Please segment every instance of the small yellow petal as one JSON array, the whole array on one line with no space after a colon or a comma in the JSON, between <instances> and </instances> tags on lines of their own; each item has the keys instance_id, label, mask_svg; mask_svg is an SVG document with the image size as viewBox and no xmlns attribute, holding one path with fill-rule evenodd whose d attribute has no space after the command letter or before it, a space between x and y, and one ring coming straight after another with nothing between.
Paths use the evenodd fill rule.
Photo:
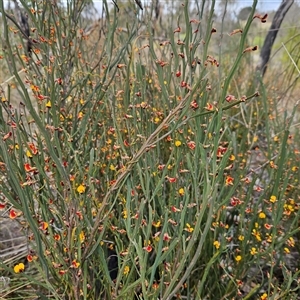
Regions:
<instances>
[{"instance_id":1,"label":"small yellow petal","mask_svg":"<svg viewBox=\"0 0 300 300\"><path fill-rule=\"evenodd\" d=\"M181 188L178 190L178 194L181 196L183 196L185 192L184 189L185 188Z\"/></svg>"},{"instance_id":2,"label":"small yellow petal","mask_svg":"<svg viewBox=\"0 0 300 300\"><path fill-rule=\"evenodd\" d=\"M86 188L85 187L85 186L81 184L81 186L80 184L77 188L77 192L80 194L83 194L84 193Z\"/></svg>"},{"instance_id":3,"label":"small yellow petal","mask_svg":"<svg viewBox=\"0 0 300 300\"><path fill-rule=\"evenodd\" d=\"M25 269L25 265L22 263L20 263L14 266L14 272L17 273L23 272Z\"/></svg>"},{"instance_id":4,"label":"small yellow petal","mask_svg":"<svg viewBox=\"0 0 300 300\"><path fill-rule=\"evenodd\" d=\"M33 157L30 151L28 150L26 151L26 155L28 158L32 158Z\"/></svg>"},{"instance_id":5,"label":"small yellow petal","mask_svg":"<svg viewBox=\"0 0 300 300\"><path fill-rule=\"evenodd\" d=\"M177 140L175 142L175 146L178 147L180 147L182 145L181 141Z\"/></svg>"},{"instance_id":6,"label":"small yellow petal","mask_svg":"<svg viewBox=\"0 0 300 300\"><path fill-rule=\"evenodd\" d=\"M242 260L242 257L239 255L235 257L235 260L238 262Z\"/></svg>"},{"instance_id":7,"label":"small yellow petal","mask_svg":"<svg viewBox=\"0 0 300 300\"><path fill-rule=\"evenodd\" d=\"M260 212L259 214L259 218L263 219L266 218L266 214L264 212Z\"/></svg>"},{"instance_id":8,"label":"small yellow petal","mask_svg":"<svg viewBox=\"0 0 300 300\"><path fill-rule=\"evenodd\" d=\"M129 266L125 266L123 273L124 275L128 275L128 274L130 270Z\"/></svg>"},{"instance_id":9,"label":"small yellow petal","mask_svg":"<svg viewBox=\"0 0 300 300\"><path fill-rule=\"evenodd\" d=\"M215 249L219 249L220 247L220 242L218 241L214 241L213 245L217 248Z\"/></svg>"}]
</instances>

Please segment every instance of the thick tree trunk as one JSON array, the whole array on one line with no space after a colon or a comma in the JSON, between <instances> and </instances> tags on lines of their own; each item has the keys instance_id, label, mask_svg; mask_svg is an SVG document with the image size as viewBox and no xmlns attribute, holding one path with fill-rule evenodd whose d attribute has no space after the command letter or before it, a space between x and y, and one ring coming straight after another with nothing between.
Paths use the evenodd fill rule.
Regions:
<instances>
[{"instance_id":1,"label":"thick tree trunk","mask_svg":"<svg viewBox=\"0 0 300 300\"><path fill-rule=\"evenodd\" d=\"M267 35L260 53L260 62L258 66L257 65L257 70L261 73L262 77L265 75L270 57L273 44L274 44L277 34L280 28L282 22L285 16L290 8L294 2L294 0L283 0L280 6L276 12L270 28Z\"/></svg>"}]
</instances>

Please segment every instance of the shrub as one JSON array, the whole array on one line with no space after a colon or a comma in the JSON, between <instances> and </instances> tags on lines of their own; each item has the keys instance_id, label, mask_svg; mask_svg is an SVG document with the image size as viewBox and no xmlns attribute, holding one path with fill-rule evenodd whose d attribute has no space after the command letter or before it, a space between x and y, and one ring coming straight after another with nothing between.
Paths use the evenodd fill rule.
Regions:
<instances>
[{"instance_id":1,"label":"shrub","mask_svg":"<svg viewBox=\"0 0 300 300\"><path fill-rule=\"evenodd\" d=\"M86 5L78 0L61 7L56 2L30 3L20 1L27 15L31 30L29 40L33 42L31 52L26 53L27 39L15 22L3 17L4 33L3 56L14 78L21 102L11 98L11 84L3 95L1 122L1 206L11 219L18 219L29 239L24 261L18 259L0 264L5 276L12 278L11 287L4 290L4 296L17 298L41 296L56 299L170 299L174 296L191 299L223 299L239 297L244 293L246 299L254 295L266 300L266 296L299 293L294 285L298 274L285 257L293 251L297 232L298 212L296 182L299 156L289 132L296 109L283 121L269 119L273 111L262 83L253 89L233 88L239 66L256 48L245 43L249 27L255 21L253 8L243 31L230 37L238 42L233 65L220 64L222 57L211 56L210 42L217 37L213 24L213 1L207 17L203 14L205 7L198 8L198 19L191 19L188 5L183 5L177 28L168 28L168 38L159 41L152 36L147 6L143 15L134 3L129 4L133 17L127 28L118 28L118 6L111 7L103 0L103 17L95 27L84 30L85 20L81 13ZM273 138L274 120L281 126ZM254 74L247 74L249 80L257 80Z\"/></svg>"}]
</instances>

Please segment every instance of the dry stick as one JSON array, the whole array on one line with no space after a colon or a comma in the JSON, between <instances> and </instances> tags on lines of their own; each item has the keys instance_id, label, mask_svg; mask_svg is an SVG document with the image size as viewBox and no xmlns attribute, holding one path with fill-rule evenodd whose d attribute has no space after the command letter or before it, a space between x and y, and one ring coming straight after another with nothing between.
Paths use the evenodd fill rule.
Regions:
<instances>
[{"instance_id":1,"label":"dry stick","mask_svg":"<svg viewBox=\"0 0 300 300\"><path fill-rule=\"evenodd\" d=\"M5 16L15 24L20 31L24 37L26 39L30 42L32 42L32 41L28 35L27 37L27 34L25 32L13 17L8 14L9 13L4 12ZM35 41L35 43L40 43L37 41Z\"/></svg>"},{"instance_id":2,"label":"dry stick","mask_svg":"<svg viewBox=\"0 0 300 300\"><path fill-rule=\"evenodd\" d=\"M149 137L145 142L141 148L133 157L128 163L124 172L119 175L115 182L110 188L106 194L104 198L101 206L99 210L95 219L94 225L92 229L88 243L82 256L82 261L84 261L88 254L92 245L95 236L98 229L99 224L107 217L106 213L101 220L101 215L103 210L107 204L109 198L114 191L118 188L121 183L130 173L132 169L135 164L139 159L149 148L149 146L158 141L156 139L160 132L173 120L177 113L181 111L184 108L191 93L192 92L188 92L182 101L178 105L175 109L172 110L169 114L162 122L158 127Z\"/></svg>"},{"instance_id":3,"label":"dry stick","mask_svg":"<svg viewBox=\"0 0 300 300\"><path fill-rule=\"evenodd\" d=\"M294 60L291 56L289 52L283 42L282 45L282 46L286 52L295 68L297 71L299 75L300 73L300 71L297 65Z\"/></svg>"},{"instance_id":4,"label":"dry stick","mask_svg":"<svg viewBox=\"0 0 300 300\"><path fill-rule=\"evenodd\" d=\"M265 74L267 69L270 58L272 47L274 43L278 33L281 25L285 16L293 4L295 0L282 0L281 4L276 12L272 21L271 26L268 32L263 45L261 49L260 58L260 62L258 66L257 65L257 69L261 74L263 78Z\"/></svg>"},{"instance_id":5,"label":"dry stick","mask_svg":"<svg viewBox=\"0 0 300 300\"><path fill-rule=\"evenodd\" d=\"M9 81L14 80L12 79L16 79L14 78L17 76L13 75L11 77L4 81L5 82L0 83L0 87L3 88L4 86L9 84ZM25 69L24 68L22 69L18 72L18 75L23 74L21 73L25 72Z\"/></svg>"},{"instance_id":6,"label":"dry stick","mask_svg":"<svg viewBox=\"0 0 300 300\"><path fill-rule=\"evenodd\" d=\"M254 169L249 169L251 170L247 173L246 177L248 176L252 173L257 173L258 171L266 166L272 161L278 157L278 154L274 155L271 159L266 161L266 162Z\"/></svg>"}]
</instances>

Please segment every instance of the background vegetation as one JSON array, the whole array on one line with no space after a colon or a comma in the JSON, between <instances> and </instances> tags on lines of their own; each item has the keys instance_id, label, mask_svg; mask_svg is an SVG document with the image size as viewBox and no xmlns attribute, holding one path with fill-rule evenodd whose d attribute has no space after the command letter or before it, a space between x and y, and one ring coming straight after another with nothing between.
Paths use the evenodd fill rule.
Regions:
<instances>
[{"instance_id":1,"label":"background vegetation","mask_svg":"<svg viewBox=\"0 0 300 300\"><path fill-rule=\"evenodd\" d=\"M1 192L0 196L1 232L9 232L0 248L0 295L5 299L298 299L300 294L298 285L299 269L299 151L297 90L298 66L297 36L292 28L277 41L277 58L271 60L264 79L257 70L259 47L269 23L256 8L256 0L246 17L229 16L227 2L217 9L215 1L166 3L166 9L156 0L149 7L137 1L111 4L104 0L98 21L94 19L93 5L88 1L21 1L14 13L1 2L1 85L0 152Z\"/></svg>"}]
</instances>

